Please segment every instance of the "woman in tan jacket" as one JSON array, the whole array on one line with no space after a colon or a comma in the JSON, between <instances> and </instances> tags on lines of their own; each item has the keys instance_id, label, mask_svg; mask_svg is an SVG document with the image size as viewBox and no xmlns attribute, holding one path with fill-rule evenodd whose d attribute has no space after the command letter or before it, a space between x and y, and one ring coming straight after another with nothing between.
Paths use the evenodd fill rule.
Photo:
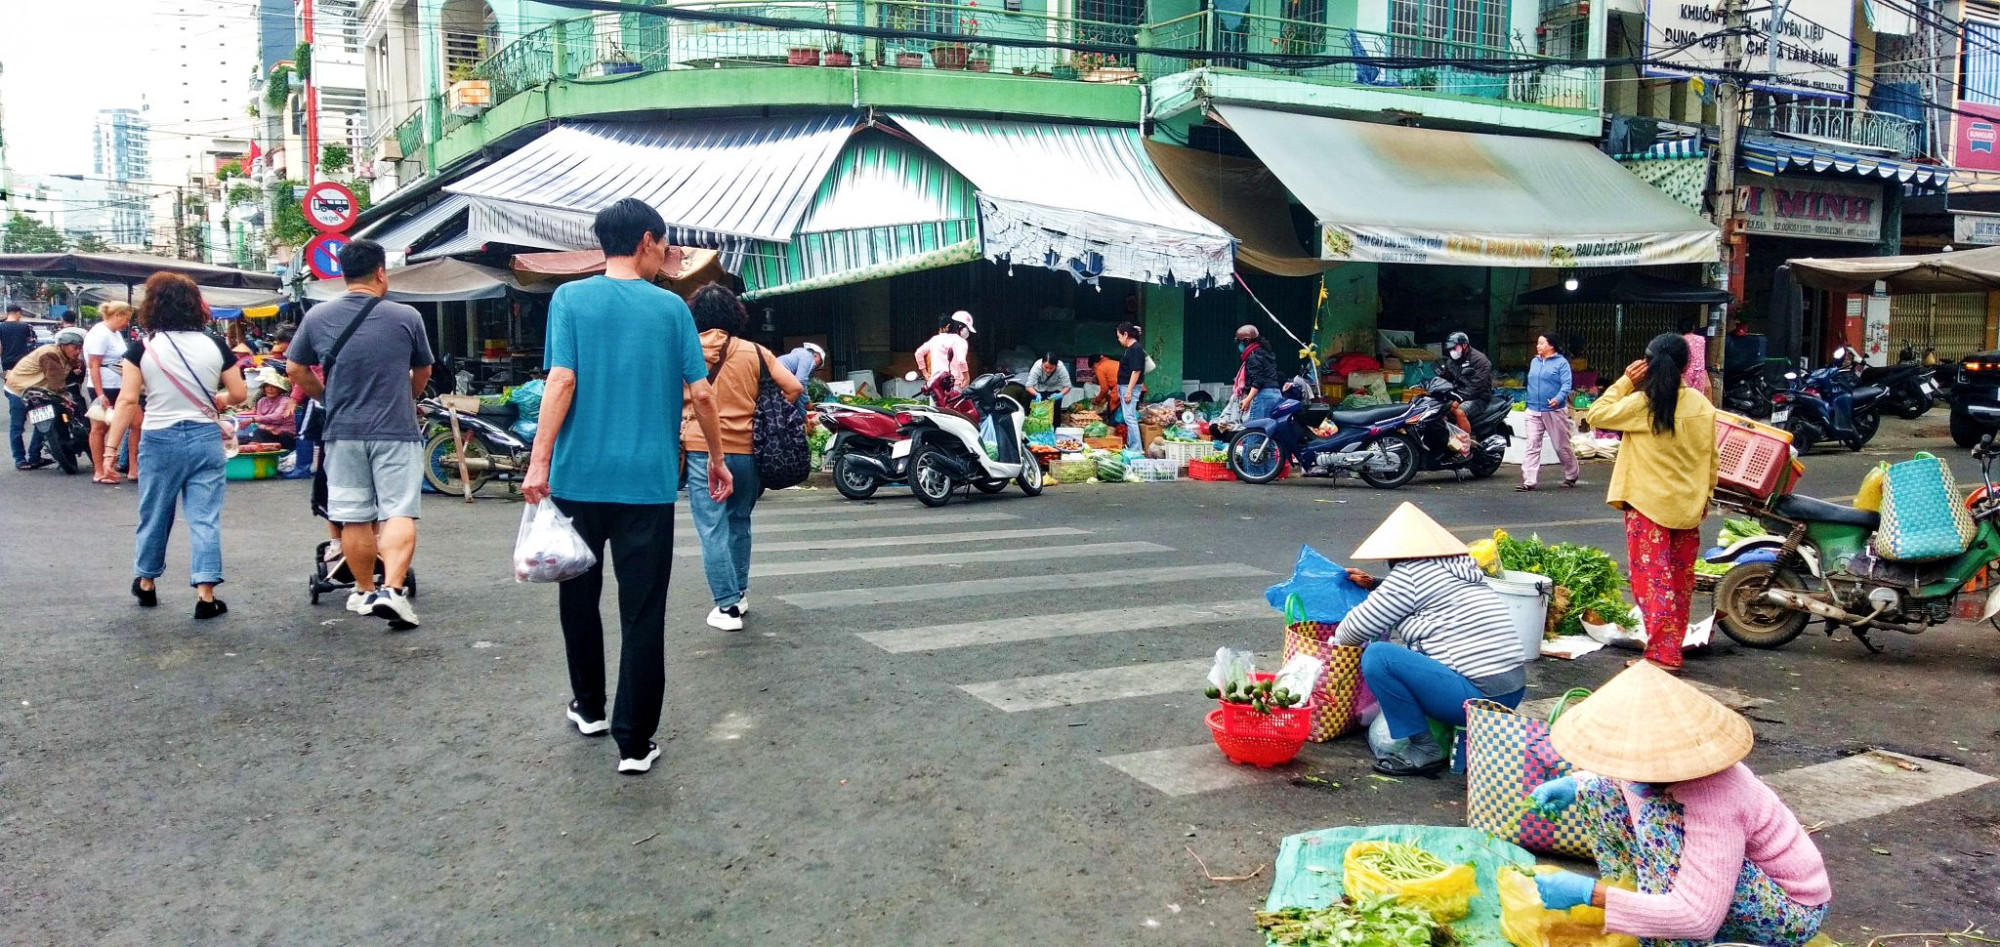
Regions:
<instances>
[{"instance_id":1,"label":"woman in tan jacket","mask_svg":"<svg viewBox=\"0 0 2000 947\"><path fill-rule=\"evenodd\" d=\"M1592 407L1587 418L1593 429L1621 432L1622 438L1607 497L1609 504L1625 512L1630 578L1649 640L1644 659L1674 674L1682 667L1681 644L1686 631L1694 581L1693 567L1699 548L1699 528L1714 489L1717 471L1713 406L1702 393L1684 386L1682 378L1690 359L1689 345L1677 334L1661 334L1648 345L1645 358L1633 362Z\"/></svg>"}]
</instances>

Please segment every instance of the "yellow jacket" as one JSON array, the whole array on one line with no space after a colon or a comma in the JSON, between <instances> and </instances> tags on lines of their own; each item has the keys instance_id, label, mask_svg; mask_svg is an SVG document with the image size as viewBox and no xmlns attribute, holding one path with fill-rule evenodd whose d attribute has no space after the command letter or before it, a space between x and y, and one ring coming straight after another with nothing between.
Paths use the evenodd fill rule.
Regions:
<instances>
[{"instance_id":1,"label":"yellow jacket","mask_svg":"<svg viewBox=\"0 0 2000 947\"><path fill-rule=\"evenodd\" d=\"M1685 387L1680 388L1673 433L1653 433L1650 400L1646 394L1634 391L1630 380L1621 376L1591 408L1586 418L1593 429L1617 431L1623 434L1606 501L1614 507L1635 509L1660 526L1669 529L1695 529L1705 516L1716 483L1718 463L1715 440L1715 408L1703 395Z\"/></svg>"}]
</instances>

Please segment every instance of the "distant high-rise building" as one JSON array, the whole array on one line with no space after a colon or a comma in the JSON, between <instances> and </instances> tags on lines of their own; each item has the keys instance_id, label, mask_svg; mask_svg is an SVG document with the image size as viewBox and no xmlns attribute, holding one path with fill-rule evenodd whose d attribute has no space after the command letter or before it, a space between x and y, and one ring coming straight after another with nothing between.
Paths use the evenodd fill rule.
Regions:
<instances>
[{"instance_id":1,"label":"distant high-rise building","mask_svg":"<svg viewBox=\"0 0 2000 947\"><path fill-rule=\"evenodd\" d=\"M94 175L107 180L120 183L148 181L151 171L148 123L143 113L136 109L100 109L93 137Z\"/></svg>"},{"instance_id":2,"label":"distant high-rise building","mask_svg":"<svg viewBox=\"0 0 2000 947\"><path fill-rule=\"evenodd\" d=\"M154 5L171 26L154 38L162 55L154 72L160 80L147 88L151 140L150 157L156 243L172 247L187 256L206 259L213 242L197 236L205 210L203 192L215 186L220 165L248 153L254 122L246 113L246 90L261 58L257 30L213 25L243 19L245 4L226 0L166 0Z\"/></svg>"}]
</instances>

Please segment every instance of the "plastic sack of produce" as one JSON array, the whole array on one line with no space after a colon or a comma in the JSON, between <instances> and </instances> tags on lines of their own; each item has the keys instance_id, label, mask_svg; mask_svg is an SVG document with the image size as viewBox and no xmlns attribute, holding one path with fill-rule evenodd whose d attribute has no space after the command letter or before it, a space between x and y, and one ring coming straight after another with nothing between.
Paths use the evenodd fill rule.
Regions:
<instances>
[{"instance_id":1,"label":"plastic sack of produce","mask_svg":"<svg viewBox=\"0 0 2000 947\"><path fill-rule=\"evenodd\" d=\"M1535 866L1533 873L1518 868L1502 867L1496 873L1503 934L1514 947L1637 947L1637 937L1604 931L1605 910L1587 904L1561 911L1544 908L1533 875L1559 871L1554 866Z\"/></svg>"},{"instance_id":2,"label":"plastic sack of produce","mask_svg":"<svg viewBox=\"0 0 2000 947\"><path fill-rule=\"evenodd\" d=\"M1045 399L1034 403L1028 408L1026 417L1022 426L1023 432L1030 435L1053 431L1055 414L1054 413L1054 401Z\"/></svg>"},{"instance_id":3,"label":"plastic sack of produce","mask_svg":"<svg viewBox=\"0 0 2000 947\"><path fill-rule=\"evenodd\" d=\"M560 582L582 575L598 563L596 557L573 526L570 518L563 514L551 498L524 508L513 557L514 576L517 582L526 583Z\"/></svg>"},{"instance_id":4,"label":"plastic sack of produce","mask_svg":"<svg viewBox=\"0 0 2000 947\"><path fill-rule=\"evenodd\" d=\"M521 418L533 418L538 414L546 383L538 379L526 383L512 389L509 394L509 400L518 407Z\"/></svg>"},{"instance_id":5,"label":"plastic sack of produce","mask_svg":"<svg viewBox=\"0 0 2000 947\"><path fill-rule=\"evenodd\" d=\"M1467 917L1472 899L1479 894L1473 864L1450 864L1419 847L1390 841L1360 841L1349 846L1344 856L1342 881L1345 893L1352 898L1393 893L1399 902L1424 908L1438 921L1451 922Z\"/></svg>"},{"instance_id":6,"label":"plastic sack of produce","mask_svg":"<svg viewBox=\"0 0 2000 947\"><path fill-rule=\"evenodd\" d=\"M1350 579L1345 568L1327 558L1309 546L1302 546L1291 578L1286 582L1266 588L1265 596L1267 603L1275 610L1286 611L1289 596L1296 595L1301 599L1304 620L1323 623L1337 623L1368 594Z\"/></svg>"},{"instance_id":7,"label":"plastic sack of produce","mask_svg":"<svg viewBox=\"0 0 2000 947\"><path fill-rule=\"evenodd\" d=\"M1918 561L1947 558L1963 553L1974 536L1976 527L1948 468L1935 456L1921 452L1912 460L1891 465L1883 477L1880 527L1874 538L1875 551L1886 558L1904 561Z\"/></svg>"},{"instance_id":8,"label":"plastic sack of produce","mask_svg":"<svg viewBox=\"0 0 2000 947\"><path fill-rule=\"evenodd\" d=\"M1880 512L1882 503L1883 485L1889 466L1886 462L1880 463L1865 475L1853 503L1854 508L1874 512Z\"/></svg>"}]
</instances>

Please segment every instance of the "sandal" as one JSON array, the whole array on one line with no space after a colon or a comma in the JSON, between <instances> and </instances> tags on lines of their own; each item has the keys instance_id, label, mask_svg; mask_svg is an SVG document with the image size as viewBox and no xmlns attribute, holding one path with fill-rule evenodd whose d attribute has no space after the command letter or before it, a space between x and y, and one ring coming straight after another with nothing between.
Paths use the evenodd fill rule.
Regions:
<instances>
[{"instance_id":1,"label":"sandal","mask_svg":"<svg viewBox=\"0 0 2000 947\"><path fill-rule=\"evenodd\" d=\"M1566 479L1562 482L1561 486L1565 488L1575 488L1578 484L1578 480L1574 478Z\"/></svg>"},{"instance_id":2,"label":"sandal","mask_svg":"<svg viewBox=\"0 0 2000 947\"><path fill-rule=\"evenodd\" d=\"M1538 489L1536 485L1520 484L1514 488L1515 492L1533 492Z\"/></svg>"},{"instance_id":3,"label":"sandal","mask_svg":"<svg viewBox=\"0 0 2000 947\"><path fill-rule=\"evenodd\" d=\"M94 484L117 485L123 482L116 474L105 476L93 476L92 481Z\"/></svg>"}]
</instances>

